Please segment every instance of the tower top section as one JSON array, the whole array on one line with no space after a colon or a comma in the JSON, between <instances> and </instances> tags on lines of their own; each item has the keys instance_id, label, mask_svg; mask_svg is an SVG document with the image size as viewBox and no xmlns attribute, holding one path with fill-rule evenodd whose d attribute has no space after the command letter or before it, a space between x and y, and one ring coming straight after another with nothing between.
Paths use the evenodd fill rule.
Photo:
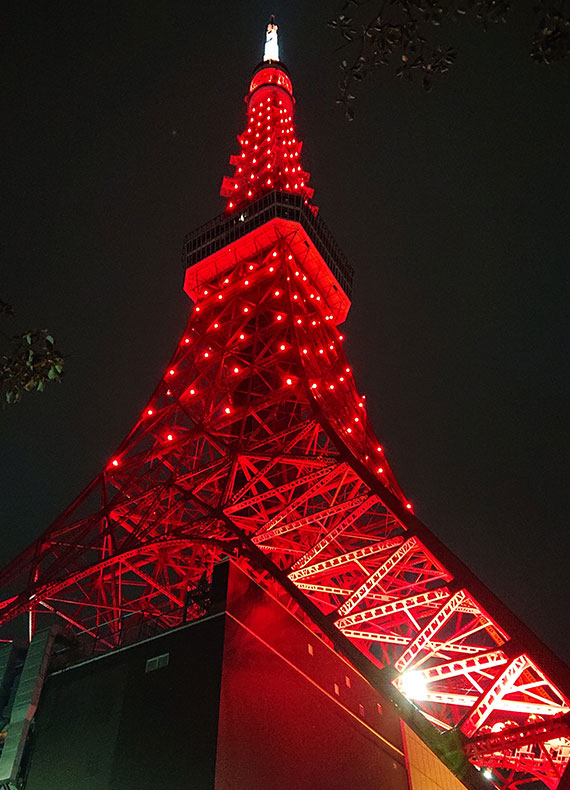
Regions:
<instances>
[{"instance_id":1,"label":"tower top section","mask_svg":"<svg viewBox=\"0 0 570 790\"><path fill-rule=\"evenodd\" d=\"M263 257L277 240L290 246L288 261L295 260L294 276L301 276L313 289L309 298L316 300L324 310L323 319L338 325L344 321L350 307L352 269L318 215L318 210L311 202L314 190L308 186L309 175L300 164L301 143L297 137L293 119L295 103L292 84L287 67L280 61L276 21L272 16L267 27L263 59L255 68L245 100L247 107L247 124L244 132L237 137L241 152L230 157L230 164L235 167L234 175L223 178L221 193L227 200L225 213L186 238L185 255L188 266L184 289L193 301L197 301L205 288L210 292L213 277L233 271L241 261L257 255Z\"/></svg>"},{"instance_id":2,"label":"tower top section","mask_svg":"<svg viewBox=\"0 0 570 790\"><path fill-rule=\"evenodd\" d=\"M270 192L278 191L300 196L303 203L316 213L317 209L310 203L314 190L308 186L309 173L303 170L300 161L302 143L298 140L293 119L294 107L293 87L287 68L279 59L278 28L272 15L266 30L263 59L255 69L245 99L247 106L247 125L245 131L237 137L241 152L230 157L230 164L236 167L233 176L223 178L221 195L227 199L226 213L240 212L248 205Z\"/></svg>"}]
</instances>

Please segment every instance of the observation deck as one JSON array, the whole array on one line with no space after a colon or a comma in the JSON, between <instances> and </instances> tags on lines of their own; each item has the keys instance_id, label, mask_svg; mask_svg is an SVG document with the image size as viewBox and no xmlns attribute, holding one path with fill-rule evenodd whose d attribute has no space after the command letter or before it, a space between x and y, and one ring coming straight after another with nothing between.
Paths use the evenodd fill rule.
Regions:
<instances>
[{"instance_id":1,"label":"observation deck","mask_svg":"<svg viewBox=\"0 0 570 790\"><path fill-rule=\"evenodd\" d=\"M235 265L236 259L253 253L264 245L258 230L265 224L273 242L275 238L273 230L285 234L296 230L294 245L298 248L297 259L303 260L303 269L326 300L337 325L345 321L351 302L353 269L334 239L323 220L304 203L302 196L276 190L264 195L232 215L222 214L201 226L185 238L183 256L187 268L184 289L194 302L198 286L214 274L218 274Z\"/></svg>"}]
</instances>

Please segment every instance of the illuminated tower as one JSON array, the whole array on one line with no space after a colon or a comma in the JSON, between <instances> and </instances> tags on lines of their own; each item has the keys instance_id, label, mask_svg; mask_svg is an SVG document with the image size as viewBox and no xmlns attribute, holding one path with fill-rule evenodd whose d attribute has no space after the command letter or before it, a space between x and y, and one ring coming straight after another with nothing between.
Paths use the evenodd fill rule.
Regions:
<instances>
[{"instance_id":1,"label":"illuminated tower","mask_svg":"<svg viewBox=\"0 0 570 790\"><path fill-rule=\"evenodd\" d=\"M400 715L468 785L475 786L482 776L464 764L466 756L497 787L540 781L555 790L570 757L568 671L414 515L387 462L343 350L342 324L350 307L352 270L314 207L295 127L292 82L279 57L276 24L268 26L263 62L255 69L247 98L247 125L231 162L236 172L223 180L224 213L186 237L186 292L194 304L188 325L160 382L136 423L100 474L46 532L1 572L0 622L26 615L31 636L44 624L55 621L91 652L112 650L147 635L203 616L214 566L229 557L396 705Z\"/></svg>"}]
</instances>

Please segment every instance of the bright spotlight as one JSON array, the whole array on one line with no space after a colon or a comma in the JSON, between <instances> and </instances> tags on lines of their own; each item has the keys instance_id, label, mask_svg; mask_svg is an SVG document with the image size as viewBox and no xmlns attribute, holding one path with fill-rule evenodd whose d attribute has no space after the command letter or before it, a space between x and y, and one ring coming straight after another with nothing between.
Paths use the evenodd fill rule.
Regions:
<instances>
[{"instance_id":1,"label":"bright spotlight","mask_svg":"<svg viewBox=\"0 0 570 790\"><path fill-rule=\"evenodd\" d=\"M426 693L426 682L421 672L409 671L401 675L399 685L402 692L407 698L415 700L423 699Z\"/></svg>"}]
</instances>

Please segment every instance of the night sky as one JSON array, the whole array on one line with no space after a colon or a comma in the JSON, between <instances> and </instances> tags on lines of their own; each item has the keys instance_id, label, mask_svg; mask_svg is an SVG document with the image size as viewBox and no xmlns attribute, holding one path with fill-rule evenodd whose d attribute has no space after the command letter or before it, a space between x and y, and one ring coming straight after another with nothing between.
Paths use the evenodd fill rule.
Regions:
<instances>
[{"instance_id":1,"label":"night sky","mask_svg":"<svg viewBox=\"0 0 570 790\"><path fill-rule=\"evenodd\" d=\"M527 55L534 21L530 12L513 11L508 24L484 33L470 20L439 34L459 49L459 64L428 94L383 72L361 87L354 123L348 123L335 103L340 40L325 24L342 7L342 0L291 2L75 2L15 2L3 24L3 256L0 298L12 303L17 314L5 332L49 326L67 357L65 380L0 413L0 563L34 539L100 470L139 415L167 363L189 315L190 304L182 291L181 247L184 235L223 210L218 188L245 122L244 98L252 70L261 57L264 26L271 11L280 23L281 54L292 75L297 102L296 123L317 206L355 270L354 304L346 326L347 352L387 457L420 518L563 659L570 660L569 486L570 438L569 284L570 68L536 66Z\"/></svg>"}]
</instances>

